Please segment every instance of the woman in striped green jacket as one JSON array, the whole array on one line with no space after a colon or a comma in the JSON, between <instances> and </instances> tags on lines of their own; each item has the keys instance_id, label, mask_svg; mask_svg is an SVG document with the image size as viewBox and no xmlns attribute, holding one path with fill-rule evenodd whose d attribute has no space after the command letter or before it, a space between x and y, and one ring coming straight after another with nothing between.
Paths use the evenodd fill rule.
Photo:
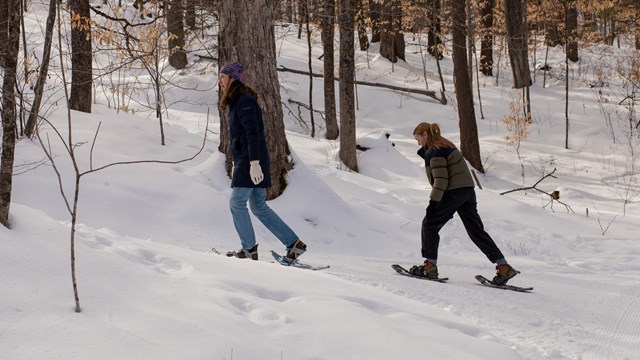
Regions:
<instances>
[{"instance_id":1,"label":"woman in striped green jacket","mask_svg":"<svg viewBox=\"0 0 640 360\"><path fill-rule=\"evenodd\" d=\"M423 264L413 266L410 270L411 274L432 278L438 278L437 262L439 242L440 238L439 231L453 216L457 212L469 236L474 243L496 267L497 273L492 282L499 285L505 284L519 272L510 266L490 235L485 231L482 221L477 211L477 203L472 176L461 153L452 142L442 136L439 125L435 123L430 124L423 122L416 127L413 133L414 137L421 147L417 153L425 160L426 172L432 188L429 203L422 224L421 236L422 240L422 256L426 259Z\"/></svg>"}]
</instances>

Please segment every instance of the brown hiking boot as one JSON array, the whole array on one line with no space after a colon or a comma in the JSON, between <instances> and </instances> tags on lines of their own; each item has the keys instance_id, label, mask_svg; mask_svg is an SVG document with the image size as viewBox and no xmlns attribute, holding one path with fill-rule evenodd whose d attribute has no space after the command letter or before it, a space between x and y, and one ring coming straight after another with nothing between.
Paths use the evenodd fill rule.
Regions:
<instances>
[{"instance_id":1,"label":"brown hiking boot","mask_svg":"<svg viewBox=\"0 0 640 360\"><path fill-rule=\"evenodd\" d=\"M496 267L497 272L496 275L491 282L496 285L505 285L509 279L513 278L521 272L516 270L508 264L498 265Z\"/></svg>"},{"instance_id":2,"label":"brown hiking boot","mask_svg":"<svg viewBox=\"0 0 640 360\"><path fill-rule=\"evenodd\" d=\"M243 259L250 258L253 260L258 260L258 244L256 244L250 249L249 250L241 249L237 251L228 251L225 256L231 257L235 257Z\"/></svg>"},{"instance_id":3,"label":"brown hiking boot","mask_svg":"<svg viewBox=\"0 0 640 360\"><path fill-rule=\"evenodd\" d=\"M422 265L415 265L408 271L413 275L434 279L438 278L438 273L437 266L433 264L426 259Z\"/></svg>"},{"instance_id":4,"label":"brown hiking boot","mask_svg":"<svg viewBox=\"0 0 640 360\"><path fill-rule=\"evenodd\" d=\"M302 240L298 240L289 248L287 248L286 258L292 261L295 260L305 252L307 248L306 244L301 241Z\"/></svg>"}]
</instances>

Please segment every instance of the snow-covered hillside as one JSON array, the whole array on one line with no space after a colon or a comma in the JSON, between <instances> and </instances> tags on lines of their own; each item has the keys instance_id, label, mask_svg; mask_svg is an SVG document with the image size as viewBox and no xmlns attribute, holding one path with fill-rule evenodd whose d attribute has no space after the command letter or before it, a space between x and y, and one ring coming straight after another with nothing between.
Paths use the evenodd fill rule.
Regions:
<instances>
[{"instance_id":1,"label":"snow-covered hillside","mask_svg":"<svg viewBox=\"0 0 640 360\"><path fill-rule=\"evenodd\" d=\"M540 72L531 91L534 122L519 149L505 142L506 129L501 121L516 95L503 60L498 87L494 78L480 78L484 118L477 118L485 174L478 174L483 190L477 189L479 211L486 227L513 266L523 272L510 283L535 287L531 294L489 289L474 281L476 273L491 277L495 269L469 239L457 217L443 228L439 262L440 274L451 278L446 285L398 276L389 266L420 264L420 227L430 190L412 131L420 121L439 122L446 137L460 143L450 56L441 61L450 104L444 106L431 98L364 86L358 86L357 142L370 150L358 153L359 174L346 171L337 158L339 142L313 137L286 111L285 124L295 166L284 194L270 204L310 247L302 259L310 264L330 264L330 269L314 272L272 264L268 250L283 251L282 246L259 222L254 222L260 247L260 261L254 262L216 255L210 249L234 250L240 247L228 208L230 181L224 172L224 156L218 152L217 68L196 60L177 76L181 83L211 87L210 91L168 88L167 98L188 100L171 105L165 125L166 146L160 145L155 115L141 107L135 114L117 112L98 100L91 115L72 112L74 137L79 146L78 162L82 171L119 161L146 160L174 161L191 157L202 145L209 108L209 130L203 151L193 160L177 164L147 164L116 166L84 176L81 181L76 256L81 313L75 313L70 270L70 220L54 173L37 141L21 139L16 150L16 165L28 170L15 177L10 229L0 228L0 358L13 360L80 359L298 360L303 359L636 359L640 351L640 249L637 242L640 205L637 195L624 209L622 192L640 193L637 173L631 173L629 149L638 144L637 136L624 141L624 124L614 124L617 143L598 103L599 91L613 95L622 90L614 77L606 88L594 89L587 84L594 69L629 53L600 48L581 54L581 62L574 65L570 96L570 149L564 149L564 80L550 77L543 89ZM407 47L407 62L392 64L376 55L375 47L357 54L358 79L424 89L419 49ZM306 39L298 40L294 26L279 29L278 63L289 68L306 69ZM308 77L280 72L281 98L308 102ZM46 128L66 192L73 190L73 170L59 140ZM532 185L554 169L558 170L537 186L547 192L558 189L567 208L535 190L499 195L505 191ZM66 131L66 111L57 104L47 116L59 129ZM440 89L435 60L426 58L430 89ZM314 104L322 110L322 82L316 78ZM561 47L550 52L553 66L564 64ZM42 9L27 17L28 29L37 28L36 18ZM321 70L320 47L314 49L314 69ZM92 155L89 148L100 123L100 130Z\"/></svg>"}]
</instances>

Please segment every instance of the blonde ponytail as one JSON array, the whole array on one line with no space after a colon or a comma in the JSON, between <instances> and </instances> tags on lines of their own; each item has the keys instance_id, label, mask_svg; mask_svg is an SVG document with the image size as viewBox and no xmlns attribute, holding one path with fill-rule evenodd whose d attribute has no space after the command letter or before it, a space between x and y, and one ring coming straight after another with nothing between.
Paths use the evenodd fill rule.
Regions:
<instances>
[{"instance_id":1,"label":"blonde ponytail","mask_svg":"<svg viewBox=\"0 0 640 360\"><path fill-rule=\"evenodd\" d=\"M441 130L439 124L435 123L431 123L421 122L414 130L413 135L427 133L428 135L426 141L427 146L430 148L434 148L438 149L443 148L455 148L455 146L452 142L445 138L441 134Z\"/></svg>"}]
</instances>

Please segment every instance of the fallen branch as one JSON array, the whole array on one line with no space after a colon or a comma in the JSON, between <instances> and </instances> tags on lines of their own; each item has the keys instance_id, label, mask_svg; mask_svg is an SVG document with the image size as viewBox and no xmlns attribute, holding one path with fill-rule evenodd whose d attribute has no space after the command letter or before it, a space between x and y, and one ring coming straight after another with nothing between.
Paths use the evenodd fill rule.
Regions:
<instances>
[{"instance_id":1,"label":"fallen branch","mask_svg":"<svg viewBox=\"0 0 640 360\"><path fill-rule=\"evenodd\" d=\"M413 89L385 84L379 83L375 83L367 82L359 80L355 80L355 84L367 86L384 88L403 92L419 94L427 96L433 98L442 104L446 104L446 98L443 96L441 99L437 97L436 92L429 90ZM277 67L277 71L289 72L308 76L310 75L314 77L323 78L325 77L321 74L313 73L310 74L309 72L287 68L283 66ZM335 81L339 81L339 77L335 77Z\"/></svg>"},{"instance_id":2,"label":"fallen branch","mask_svg":"<svg viewBox=\"0 0 640 360\"><path fill-rule=\"evenodd\" d=\"M310 110L310 109L309 105L306 104L296 100L290 99L288 99L288 102L291 103L295 104L308 110ZM320 114L322 117L324 113L324 112L319 110L314 109L314 112Z\"/></svg>"}]
</instances>

